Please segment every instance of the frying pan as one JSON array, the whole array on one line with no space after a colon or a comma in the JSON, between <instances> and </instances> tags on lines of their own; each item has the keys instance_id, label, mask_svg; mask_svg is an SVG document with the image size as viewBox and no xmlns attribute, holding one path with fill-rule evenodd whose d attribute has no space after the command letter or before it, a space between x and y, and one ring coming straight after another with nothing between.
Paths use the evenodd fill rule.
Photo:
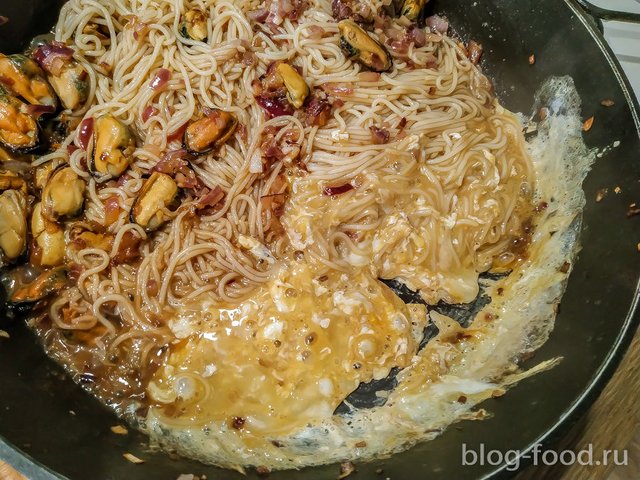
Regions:
<instances>
[{"instance_id":1,"label":"frying pan","mask_svg":"<svg viewBox=\"0 0 640 480\"><path fill-rule=\"evenodd\" d=\"M590 405L608 381L636 329L640 254L635 247L640 240L640 218L626 218L627 205L640 201L640 153L638 105L621 70L593 20L576 0L435 0L427 7L448 17L462 38L479 40L485 47L483 64L504 104L513 111L530 112L534 91L551 75L572 75L583 102L583 117L596 116L593 128L584 136L588 146L606 152L597 160L584 185L587 197L581 240L583 246L571 275L551 339L523 367L560 355L565 358L557 367L522 381L504 397L485 401L482 406L494 415L481 422L465 422L452 426L441 437L389 458L359 464L356 478L429 479L502 478L513 474L503 465L462 466L461 445L477 451L481 442L487 449L527 451L535 442L551 447ZM145 436L136 432L118 437L108 429L118 421L109 411L72 382L59 367L46 358L32 336L21 323L3 326L11 331L11 340L0 340L0 455L33 479L176 479L181 473L206 474L208 479L257 479L255 472L245 476L147 450ZM60 0L0 0L0 13L11 20L0 28L0 51L19 51L31 37L47 30L56 19ZM337 465L273 474L271 480L309 480L337 478ZM597 190L619 186L622 193L610 194L600 203L594 201ZM128 451L146 460L144 465L132 465L121 456ZM608 109L599 104L607 97L616 103ZM536 54L535 66L528 63L529 55ZM382 467L382 477L375 472Z\"/></svg>"}]
</instances>

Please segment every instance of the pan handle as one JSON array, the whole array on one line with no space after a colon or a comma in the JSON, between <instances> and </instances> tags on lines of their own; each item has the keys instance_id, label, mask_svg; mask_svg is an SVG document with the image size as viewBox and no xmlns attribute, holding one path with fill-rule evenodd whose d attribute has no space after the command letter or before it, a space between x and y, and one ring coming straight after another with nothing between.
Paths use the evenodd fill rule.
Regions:
<instances>
[{"instance_id":1,"label":"pan handle","mask_svg":"<svg viewBox=\"0 0 640 480\"><path fill-rule=\"evenodd\" d=\"M640 13L637 13L618 11L600 7L587 0L576 0L577 2L589 15L593 17L602 32L602 20L617 21L640 24Z\"/></svg>"}]
</instances>

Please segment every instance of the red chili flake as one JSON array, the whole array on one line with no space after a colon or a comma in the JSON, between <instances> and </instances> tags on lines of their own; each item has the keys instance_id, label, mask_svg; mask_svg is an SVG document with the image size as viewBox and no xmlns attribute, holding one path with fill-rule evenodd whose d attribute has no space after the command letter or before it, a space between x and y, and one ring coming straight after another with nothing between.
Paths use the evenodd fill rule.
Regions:
<instances>
[{"instance_id":1,"label":"red chili flake","mask_svg":"<svg viewBox=\"0 0 640 480\"><path fill-rule=\"evenodd\" d=\"M548 203L544 201L542 201L534 209L536 213L539 213L547 209L548 207Z\"/></svg>"},{"instance_id":2,"label":"red chili flake","mask_svg":"<svg viewBox=\"0 0 640 480\"><path fill-rule=\"evenodd\" d=\"M571 263L565 261L559 270L561 273L565 273L565 274L569 272L571 265Z\"/></svg>"},{"instance_id":3,"label":"red chili flake","mask_svg":"<svg viewBox=\"0 0 640 480\"><path fill-rule=\"evenodd\" d=\"M586 120L585 121L583 124L583 130L584 132L588 132L592 127L594 122L594 116L592 116Z\"/></svg>"},{"instance_id":4,"label":"red chili flake","mask_svg":"<svg viewBox=\"0 0 640 480\"><path fill-rule=\"evenodd\" d=\"M90 137L92 136L94 127L94 118L90 117L83 120L80 125L77 138L79 144L82 149L86 151L89 143Z\"/></svg>"},{"instance_id":5,"label":"red chili flake","mask_svg":"<svg viewBox=\"0 0 640 480\"><path fill-rule=\"evenodd\" d=\"M464 395L460 395L457 400L458 403L465 404L467 401L467 397Z\"/></svg>"},{"instance_id":6,"label":"red chili flake","mask_svg":"<svg viewBox=\"0 0 640 480\"><path fill-rule=\"evenodd\" d=\"M337 186L328 186L323 188L323 194L327 196L333 196L342 194L354 189L353 185L349 183Z\"/></svg>"},{"instance_id":7,"label":"red chili flake","mask_svg":"<svg viewBox=\"0 0 640 480\"><path fill-rule=\"evenodd\" d=\"M246 418L240 417L234 416L236 417L233 417L231 426L235 429L239 430L242 429L246 422Z\"/></svg>"}]
</instances>

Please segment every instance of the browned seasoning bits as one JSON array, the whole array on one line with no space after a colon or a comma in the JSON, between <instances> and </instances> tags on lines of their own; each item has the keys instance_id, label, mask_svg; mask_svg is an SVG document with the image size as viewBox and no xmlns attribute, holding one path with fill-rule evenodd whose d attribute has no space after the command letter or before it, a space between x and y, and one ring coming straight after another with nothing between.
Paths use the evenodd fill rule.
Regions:
<instances>
[{"instance_id":1,"label":"browned seasoning bits","mask_svg":"<svg viewBox=\"0 0 640 480\"><path fill-rule=\"evenodd\" d=\"M627 211L626 216L629 218L633 217L637 215L640 215L640 207L639 209L636 203L633 203L629 205L629 209Z\"/></svg>"},{"instance_id":2,"label":"browned seasoning bits","mask_svg":"<svg viewBox=\"0 0 640 480\"><path fill-rule=\"evenodd\" d=\"M123 457L130 462L134 464L141 464L145 461L128 452L123 454Z\"/></svg>"},{"instance_id":3,"label":"browned seasoning bits","mask_svg":"<svg viewBox=\"0 0 640 480\"><path fill-rule=\"evenodd\" d=\"M602 201L606 196L608 193L608 188L601 188L603 189L599 189L596 193L595 201L598 203Z\"/></svg>"},{"instance_id":4,"label":"browned seasoning bits","mask_svg":"<svg viewBox=\"0 0 640 480\"><path fill-rule=\"evenodd\" d=\"M603 99L600 103L602 106L607 107L611 107L615 105L615 103L613 100L609 99Z\"/></svg>"},{"instance_id":5,"label":"browned seasoning bits","mask_svg":"<svg viewBox=\"0 0 640 480\"><path fill-rule=\"evenodd\" d=\"M531 54L528 58L528 61L529 65L534 65L536 61L536 59L535 54Z\"/></svg>"},{"instance_id":6,"label":"browned seasoning bits","mask_svg":"<svg viewBox=\"0 0 640 480\"><path fill-rule=\"evenodd\" d=\"M257 466L256 468L256 472L259 477L264 478L268 477L270 475L271 471L268 467L264 466Z\"/></svg>"},{"instance_id":7,"label":"browned seasoning bits","mask_svg":"<svg viewBox=\"0 0 640 480\"><path fill-rule=\"evenodd\" d=\"M336 478L339 480L343 479L349 476L356 471L355 465L351 462L343 462L340 466L340 475Z\"/></svg>"}]
</instances>

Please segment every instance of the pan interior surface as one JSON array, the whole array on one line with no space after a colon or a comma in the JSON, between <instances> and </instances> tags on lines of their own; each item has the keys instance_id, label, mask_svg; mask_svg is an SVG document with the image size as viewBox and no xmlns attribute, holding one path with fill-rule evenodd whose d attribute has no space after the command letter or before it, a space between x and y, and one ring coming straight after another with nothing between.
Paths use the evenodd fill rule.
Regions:
<instances>
[{"instance_id":1,"label":"pan interior surface","mask_svg":"<svg viewBox=\"0 0 640 480\"><path fill-rule=\"evenodd\" d=\"M582 99L584 119L595 115L594 128L584 137L589 147L611 150L598 159L584 185L587 199L583 222L582 249L563 298L554 333L528 365L561 355L564 359L556 368L525 380L505 396L482 404L494 417L482 422L467 422L450 427L441 437L389 458L357 466L361 478L376 478L375 471L382 467L386 478L407 478L418 471L432 478L477 478L491 474L495 467L488 465L461 465L462 444L477 451L481 442L486 450L522 450L555 429L568 414L585 407L614 366L622 345L630 339L638 273L636 219L626 219L627 206L639 198L637 153L640 149L635 112L608 55L600 47L571 4L549 0L512 2L507 0L480 2L450 0L431 2L430 10L447 15L455 29L465 40L473 38L485 45L483 68L494 81L499 98L511 111L530 112L534 93L549 76L571 75ZM68 478L88 478L99 472L102 478L176 478L183 473L206 474L209 479L247 478L187 460L172 460L164 454L145 451L145 436L132 432L127 436L114 436L109 429L118 422L113 415L69 380L59 368L47 359L28 331L21 326L10 326L11 340L0 343L0 376L3 380L0 436L37 462ZM54 2L26 0L17 8L3 0L0 5L11 12L9 25L16 26L16 33L0 37L7 51L18 51L31 36L42 33L55 18L50 8ZM286 480L336 478L337 466L333 465L304 470L274 473L269 478ZM596 204L594 200L598 189L620 187L621 193ZM147 460L144 465L134 466L121 457L127 451ZM606 109L599 104L605 97L614 100L614 106ZM29 478L47 478L51 474L33 472ZM530 54L537 56L535 66L528 63Z\"/></svg>"}]
</instances>

